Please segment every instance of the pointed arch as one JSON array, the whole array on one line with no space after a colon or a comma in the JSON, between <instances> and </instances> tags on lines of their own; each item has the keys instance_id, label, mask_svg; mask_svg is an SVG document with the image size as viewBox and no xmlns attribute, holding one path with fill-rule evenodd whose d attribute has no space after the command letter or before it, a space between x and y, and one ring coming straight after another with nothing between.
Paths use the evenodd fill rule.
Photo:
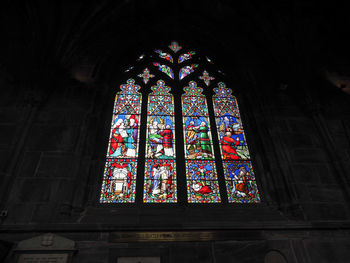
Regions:
<instances>
[{"instance_id":1,"label":"pointed arch","mask_svg":"<svg viewBox=\"0 0 350 263\"><path fill-rule=\"evenodd\" d=\"M213 97L214 112L218 134L218 139L220 144L221 156L223 160L223 166L228 198L228 202L233 203L242 203L259 202L260 200L259 193L257 187L248 147L246 140L236 97L232 95L232 90L226 87L226 86L223 82L219 82L218 87L214 89L215 94Z\"/></svg>"},{"instance_id":2,"label":"pointed arch","mask_svg":"<svg viewBox=\"0 0 350 263\"><path fill-rule=\"evenodd\" d=\"M148 203L177 203L178 194L177 189L177 174L184 177L179 182L181 188L183 181L186 185L188 203L219 203L226 200L230 203L254 203L261 202L236 98L223 82L218 82L224 78L224 73L217 69L212 60L199 54L194 50L173 41L168 47L153 50L142 54L136 59L136 63L124 72L128 75L138 77L143 81L143 94L150 88L151 92L148 96L148 104L143 108L144 131L141 138L142 156L138 156L141 119L141 99L140 86L136 85L134 79L130 78L126 84L120 86L121 90L116 96L100 199L100 203L134 203L136 198L136 179L138 159L145 168L138 171L139 179L138 200ZM208 105L206 96L210 96L214 84L218 86L214 90L215 94ZM183 141L175 140L175 119L177 130L177 136L184 136ZM176 146L178 151L184 151L184 155L175 155ZM199 81L205 90L198 86L194 79ZM183 116L175 116L175 105L178 114ZM180 86L185 86L182 93ZM163 79L167 80L168 87ZM175 163L178 158L178 167Z\"/></svg>"},{"instance_id":3,"label":"pointed arch","mask_svg":"<svg viewBox=\"0 0 350 263\"><path fill-rule=\"evenodd\" d=\"M158 80L156 85L151 87L152 92L148 97L147 123L146 151L144 189L143 199L145 203L177 203L176 178L175 144L174 131L175 127L174 114L174 97L170 92L171 88L167 86L163 80Z\"/></svg>"},{"instance_id":4,"label":"pointed arch","mask_svg":"<svg viewBox=\"0 0 350 263\"><path fill-rule=\"evenodd\" d=\"M126 84L120 86L121 90L115 97L114 109L109 140L109 145L107 153L103 180L100 197L100 203L131 203L135 202L136 189L136 177L138 150L139 126L141 119L141 110L142 96L139 92L140 86L135 84L135 79L129 79Z\"/></svg>"},{"instance_id":5,"label":"pointed arch","mask_svg":"<svg viewBox=\"0 0 350 263\"><path fill-rule=\"evenodd\" d=\"M211 134L209 117L206 97L202 93L203 89L197 86L196 81L192 81L184 88L185 94L182 95L182 108L185 143L185 155L186 175L188 202L193 203L217 203L221 202L217 173L216 171L215 156L213 150Z\"/></svg>"}]
</instances>

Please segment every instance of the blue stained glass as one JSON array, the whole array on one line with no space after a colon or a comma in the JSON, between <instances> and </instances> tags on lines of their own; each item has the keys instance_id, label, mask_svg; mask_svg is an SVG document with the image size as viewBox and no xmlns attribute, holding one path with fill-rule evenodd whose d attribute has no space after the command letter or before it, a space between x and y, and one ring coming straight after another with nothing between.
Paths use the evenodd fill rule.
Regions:
<instances>
[{"instance_id":1,"label":"blue stained glass","mask_svg":"<svg viewBox=\"0 0 350 263\"><path fill-rule=\"evenodd\" d=\"M111 124L111 129L108 149L106 159L104 176L101 190L100 203L133 203L135 199L136 176L138 148L140 115L141 111L141 95L138 91L141 87L135 84L135 80L129 79L126 84L120 86L121 91L117 93L115 100L114 112Z\"/></svg>"},{"instance_id":2,"label":"blue stained glass","mask_svg":"<svg viewBox=\"0 0 350 263\"><path fill-rule=\"evenodd\" d=\"M155 50L156 53L159 54L159 57L167 60L172 63L173 63L173 59L171 55L167 53L160 50Z\"/></svg>"},{"instance_id":3,"label":"blue stained glass","mask_svg":"<svg viewBox=\"0 0 350 263\"><path fill-rule=\"evenodd\" d=\"M148 96L147 123L146 152L146 167L144 185L144 203L173 203L177 202L176 183L175 144L175 135L174 130L175 126L174 119L174 99L170 92L170 87L167 86L163 80L158 80L156 85L151 87L152 93Z\"/></svg>"},{"instance_id":4,"label":"blue stained glass","mask_svg":"<svg viewBox=\"0 0 350 263\"><path fill-rule=\"evenodd\" d=\"M250 159L249 149L248 149L242 123L240 118L238 106L236 98L232 94L232 90L226 87L224 83L220 82L214 90L216 93L213 98L214 110L222 159L224 160L223 166L225 175L228 198L228 201L232 203L255 203L260 202L260 198L255 179L252 165Z\"/></svg>"},{"instance_id":5,"label":"blue stained glass","mask_svg":"<svg viewBox=\"0 0 350 263\"><path fill-rule=\"evenodd\" d=\"M196 52L192 51L185 53L180 56L178 60L178 63L181 63L192 58L192 56L196 54Z\"/></svg>"},{"instance_id":6,"label":"blue stained glass","mask_svg":"<svg viewBox=\"0 0 350 263\"><path fill-rule=\"evenodd\" d=\"M181 80L193 72L194 72L194 69L198 67L198 64L193 64L189 66L186 66L182 68L181 69L179 73L179 79Z\"/></svg>"},{"instance_id":7,"label":"blue stained glass","mask_svg":"<svg viewBox=\"0 0 350 263\"><path fill-rule=\"evenodd\" d=\"M168 76L173 79L174 77L173 71L172 70L169 66L160 64L158 62L154 62L153 65L157 67L158 67L159 70L164 73Z\"/></svg>"}]
</instances>

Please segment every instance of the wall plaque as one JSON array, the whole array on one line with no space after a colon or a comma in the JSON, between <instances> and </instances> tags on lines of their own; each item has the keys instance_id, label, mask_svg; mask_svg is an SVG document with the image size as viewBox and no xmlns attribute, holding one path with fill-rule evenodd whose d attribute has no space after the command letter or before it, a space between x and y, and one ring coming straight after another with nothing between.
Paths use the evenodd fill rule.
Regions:
<instances>
[{"instance_id":1,"label":"wall plaque","mask_svg":"<svg viewBox=\"0 0 350 263\"><path fill-rule=\"evenodd\" d=\"M20 241L14 251L15 262L20 263L67 263L72 261L73 254L76 250L74 241L58 235L50 233L47 233L42 235L33 237L32 238Z\"/></svg>"},{"instance_id":2,"label":"wall plaque","mask_svg":"<svg viewBox=\"0 0 350 263\"><path fill-rule=\"evenodd\" d=\"M114 243L125 242L178 242L197 241L202 242L220 240L244 240L249 239L256 240L260 240L264 238L264 234L263 231L247 230L243 231L235 230L231 231L229 230L225 231L220 230L216 231L144 231L134 231L112 232L110 235L110 242L116 242Z\"/></svg>"},{"instance_id":3,"label":"wall plaque","mask_svg":"<svg viewBox=\"0 0 350 263\"><path fill-rule=\"evenodd\" d=\"M68 258L68 254L20 254L18 259L18 263L67 263Z\"/></svg>"}]
</instances>

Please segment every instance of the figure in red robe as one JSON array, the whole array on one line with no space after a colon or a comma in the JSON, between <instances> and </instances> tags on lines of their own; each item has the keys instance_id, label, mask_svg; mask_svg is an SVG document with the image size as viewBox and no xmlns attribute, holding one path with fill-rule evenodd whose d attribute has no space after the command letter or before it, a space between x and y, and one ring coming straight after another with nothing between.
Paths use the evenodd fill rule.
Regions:
<instances>
[{"instance_id":1,"label":"figure in red robe","mask_svg":"<svg viewBox=\"0 0 350 263\"><path fill-rule=\"evenodd\" d=\"M159 133L162 137L162 142L164 150L164 155L169 157L173 157L173 133L170 125L166 125L165 129Z\"/></svg>"},{"instance_id":2,"label":"figure in red robe","mask_svg":"<svg viewBox=\"0 0 350 263\"><path fill-rule=\"evenodd\" d=\"M123 138L120 133L119 130L120 126L121 127L123 120L121 119L120 118L117 122L115 127L113 128L112 133L110 144L109 154L110 156L117 157L123 155L124 150L125 146L123 142L124 142Z\"/></svg>"},{"instance_id":3,"label":"figure in red robe","mask_svg":"<svg viewBox=\"0 0 350 263\"><path fill-rule=\"evenodd\" d=\"M225 134L225 136L221 138L222 149L223 159L229 159L236 160L240 159L234 146L238 146L240 143L239 138L236 140L232 138L232 130L231 128L227 128Z\"/></svg>"}]
</instances>

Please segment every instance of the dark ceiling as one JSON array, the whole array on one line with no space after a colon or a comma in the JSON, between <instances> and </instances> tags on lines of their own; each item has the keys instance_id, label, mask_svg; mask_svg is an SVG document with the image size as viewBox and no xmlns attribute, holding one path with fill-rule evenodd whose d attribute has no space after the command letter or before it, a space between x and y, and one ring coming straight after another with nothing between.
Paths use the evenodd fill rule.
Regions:
<instances>
[{"instance_id":1,"label":"dark ceiling","mask_svg":"<svg viewBox=\"0 0 350 263\"><path fill-rule=\"evenodd\" d=\"M298 67L308 68L346 71L349 54L346 38L348 30L346 9L335 3L321 4L321 1L307 1L303 0L293 1L282 0L278 1L231 1L227 0L211 1L207 0L199 1L178 0L174 1L155 0L139 1L126 0L122 1L7 1L2 4L1 12L2 36L0 55L1 68L15 79L33 80L44 74L52 76L69 75L83 82L94 82L113 78L113 74L121 72L145 50L149 50L174 40L190 45L205 52L224 68L227 72L238 70L252 69L266 66L282 79L288 80Z\"/></svg>"}]
</instances>

